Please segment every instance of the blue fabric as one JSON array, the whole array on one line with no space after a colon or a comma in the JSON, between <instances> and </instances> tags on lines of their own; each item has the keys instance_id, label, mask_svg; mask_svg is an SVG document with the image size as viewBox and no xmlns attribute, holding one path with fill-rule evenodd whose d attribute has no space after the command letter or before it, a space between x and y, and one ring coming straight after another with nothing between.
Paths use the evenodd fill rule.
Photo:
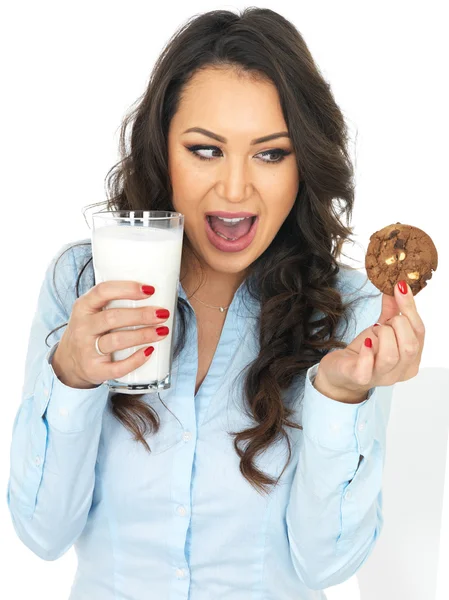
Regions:
<instances>
[{"instance_id":1,"label":"blue fabric","mask_svg":"<svg viewBox=\"0 0 449 600\"><path fill-rule=\"evenodd\" d=\"M312 385L319 363L297 378L283 398L295 412L293 417L304 430L290 430L293 457L276 488L267 496L259 494L239 472L239 460L228 432L243 430L252 424L243 407L243 374L238 374L258 355L257 319L259 308L241 284L228 310L223 330L211 367L196 396L197 338L195 317L189 321L187 345L173 364L172 388L159 392L167 411L156 393L145 394L144 400L157 411L162 422L159 433L145 436L152 451L151 455L130 434L112 414L107 384L86 390L67 387L56 377L50 361L65 328L61 328L44 343L51 329L68 321L74 300L76 276L92 253L88 239L62 255L71 244L62 247L47 267L30 333L22 397L13 426L7 500L14 527L20 540L43 560L56 560L74 546L79 564L69 600L216 600L316 600L325 598L321 590L350 578L370 555L383 524L381 485L390 394L385 405L379 400L379 389L372 388L366 400L356 405L337 402L319 393ZM343 340L348 342L379 318L382 297L361 272L340 269L338 287L346 299L377 292L377 296L357 303ZM279 477L287 458L287 444L280 439L255 461L261 471ZM94 284L92 262L81 277L81 295ZM52 275L56 260L61 255L54 284ZM179 296L187 298L179 284Z\"/></svg>"}]
</instances>

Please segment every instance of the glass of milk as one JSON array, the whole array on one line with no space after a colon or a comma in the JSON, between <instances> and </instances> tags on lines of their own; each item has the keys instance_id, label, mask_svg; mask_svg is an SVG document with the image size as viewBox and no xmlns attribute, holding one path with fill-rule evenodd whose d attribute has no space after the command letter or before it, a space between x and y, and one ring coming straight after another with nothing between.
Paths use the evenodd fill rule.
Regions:
<instances>
[{"instance_id":1,"label":"glass of milk","mask_svg":"<svg viewBox=\"0 0 449 600\"><path fill-rule=\"evenodd\" d=\"M152 305L167 308L170 312L170 317L162 324L169 327L169 334L163 339L155 343L152 355L139 367L123 377L107 381L111 390L123 393L135 394L169 388L171 384L171 376L174 326L176 311L184 226L184 215L176 211L102 211L93 214L92 243L93 263L96 283L113 280L118 281L130 280L153 286L156 292L151 296L137 301L128 299L112 300L103 308L133 308ZM140 349L150 345L144 344L113 352L111 358L113 362L127 358ZM116 329L112 331L138 329L147 325L131 326Z\"/></svg>"}]
</instances>

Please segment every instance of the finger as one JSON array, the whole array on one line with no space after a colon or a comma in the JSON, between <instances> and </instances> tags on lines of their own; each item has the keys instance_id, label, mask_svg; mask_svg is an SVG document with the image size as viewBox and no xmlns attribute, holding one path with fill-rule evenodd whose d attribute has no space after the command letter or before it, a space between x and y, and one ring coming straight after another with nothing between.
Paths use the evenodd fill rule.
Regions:
<instances>
[{"instance_id":1,"label":"finger","mask_svg":"<svg viewBox=\"0 0 449 600\"><path fill-rule=\"evenodd\" d=\"M87 379L95 384L100 384L108 380L117 379L126 375L138 368L151 358L151 354L155 350L155 346L147 346L144 348L140 348L129 356L120 360L111 362L111 355L101 356L95 353L95 359L88 360L84 371ZM103 352L103 348L100 344L100 348ZM146 350L149 354L144 354Z\"/></svg>"},{"instance_id":2,"label":"finger","mask_svg":"<svg viewBox=\"0 0 449 600\"><path fill-rule=\"evenodd\" d=\"M159 306L142 306L134 308L112 308L89 315L89 330L92 335L97 335L124 327L152 325L158 325L164 321L166 321L166 317L157 317L156 311L164 308Z\"/></svg>"},{"instance_id":3,"label":"finger","mask_svg":"<svg viewBox=\"0 0 449 600\"><path fill-rule=\"evenodd\" d=\"M377 327L370 326L362 331L347 345L347 349L352 352L358 355L360 352L364 344L366 338L369 337L372 339L373 343L377 340L377 335L376 331ZM377 344L375 344L375 350L377 350Z\"/></svg>"},{"instance_id":4,"label":"finger","mask_svg":"<svg viewBox=\"0 0 449 600\"><path fill-rule=\"evenodd\" d=\"M425 330L424 324L417 310L417 309L413 294L409 285L404 280L395 285L394 291L395 298L400 309L400 312L407 317L416 336L422 346L424 344ZM404 288L407 290L405 295L400 290L400 284L404 284Z\"/></svg>"},{"instance_id":5,"label":"finger","mask_svg":"<svg viewBox=\"0 0 449 600\"><path fill-rule=\"evenodd\" d=\"M360 349L353 376L354 382L358 385L364 386L369 384L373 376L374 358L375 354L373 350L373 341L368 335Z\"/></svg>"},{"instance_id":6,"label":"finger","mask_svg":"<svg viewBox=\"0 0 449 600\"><path fill-rule=\"evenodd\" d=\"M101 351L105 354L109 354L118 350L122 350L129 349L157 342L162 340L168 335L169 331L167 326L164 332L160 328L160 332L158 335L156 328L151 326L149 327L140 327L136 329L115 331L101 336L98 346L101 342Z\"/></svg>"},{"instance_id":7,"label":"finger","mask_svg":"<svg viewBox=\"0 0 449 600\"><path fill-rule=\"evenodd\" d=\"M148 297L152 294L147 294L143 292L141 283L133 281L105 281L97 284L89 290L77 300L84 313L89 314L95 313L107 305L110 301L127 299L132 300L141 300Z\"/></svg>"},{"instance_id":8,"label":"finger","mask_svg":"<svg viewBox=\"0 0 449 600\"><path fill-rule=\"evenodd\" d=\"M397 301L395 296L391 296L387 294L383 293L382 296L382 304L381 313L378 319L377 323L383 324L391 318L396 315L400 313L400 308Z\"/></svg>"},{"instance_id":9,"label":"finger","mask_svg":"<svg viewBox=\"0 0 449 600\"><path fill-rule=\"evenodd\" d=\"M388 373L394 369L400 360L398 345L394 329L389 325L386 324L379 327L376 327L378 339L378 351L376 356L374 369L375 375L380 377Z\"/></svg>"},{"instance_id":10,"label":"finger","mask_svg":"<svg viewBox=\"0 0 449 600\"><path fill-rule=\"evenodd\" d=\"M378 327L382 325L381 324L377 322L371 326L371 331L373 335L371 337L376 339L378 338L377 331Z\"/></svg>"},{"instance_id":11,"label":"finger","mask_svg":"<svg viewBox=\"0 0 449 600\"><path fill-rule=\"evenodd\" d=\"M407 316L403 315L398 315L389 320L388 324L394 331L396 338L399 351L399 361L396 367L401 373L407 372L411 367L415 368L416 364L419 362L422 351L422 347L417 337Z\"/></svg>"},{"instance_id":12,"label":"finger","mask_svg":"<svg viewBox=\"0 0 449 600\"><path fill-rule=\"evenodd\" d=\"M122 360L108 363L105 367L105 373L109 374L105 376L105 380L110 379L117 379L124 376L138 368L151 358L151 354L148 356L145 355L145 350L152 348L151 353L152 353L154 349L153 345L148 347L140 349L127 358Z\"/></svg>"}]
</instances>

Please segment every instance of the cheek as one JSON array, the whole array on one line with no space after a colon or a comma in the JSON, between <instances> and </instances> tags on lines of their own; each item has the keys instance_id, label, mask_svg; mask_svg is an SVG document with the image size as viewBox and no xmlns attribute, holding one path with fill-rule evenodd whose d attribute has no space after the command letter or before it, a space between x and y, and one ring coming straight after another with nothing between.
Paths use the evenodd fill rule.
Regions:
<instances>
[{"instance_id":1,"label":"cheek","mask_svg":"<svg viewBox=\"0 0 449 600\"><path fill-rule=\"evenodd\" d=\"M192 207L198 202L201 197L205 195L210 187L211 181L200 168L198 169L188 161L179 161L173 163L170 174L175 202L178 198L178 203L188 207Z\"/></svg>"},{"instance_id":2,"label":"cheek","mask_svg":"<svg viewBox=\"0 0 449 600\"><path fill-rule=\"evenodd\" d=\"M292 177L290 181L278 179L275 185L271 187L266 196L267 200L266 202L268 210L272 219L281 224L291 210L295 203L298 192L299 184L297 178Z\"/></svg>"}]
</instances>

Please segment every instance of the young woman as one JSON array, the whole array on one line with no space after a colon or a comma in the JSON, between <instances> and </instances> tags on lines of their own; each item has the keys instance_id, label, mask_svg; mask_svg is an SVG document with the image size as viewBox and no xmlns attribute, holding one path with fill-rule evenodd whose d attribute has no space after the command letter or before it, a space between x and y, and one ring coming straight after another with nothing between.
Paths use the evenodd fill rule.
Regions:
<instances>
[{"instance_id":1,"label":"young woman","mask_svg":"<svg viewBox=\"0 0 449 600\"><path fill-rule=\"evenodd\" d=\"M347 131L343 116L298 31L285 18L268 9L248 8L240 15L221 10L198 15L176 33L157 62L146 93L122 125L121 158L109 180L109 210L174 210L186 215L175 332L176 340L171 389L137 396L109 392L106 380L123 376L151 358L142 348L124 361L111 362L111 352L145 343L150 347L166 337L167 307L101 310L111 299L148 299L152 282L114 281L95 284L89 239L61 247L46 271L30 336L22 401L13 426L8 503L15 529L22 542L44 560L56 560L74 545L79 564L70 599L114 600L323 599L321 590L350 578L370 555L382 526L382 473L391 386L416 376L424 343L424 328L408 284L400 282L391 298L378 293L364 275L339 262L342 246L353 230L341 224L340 215L350 216L354 202L353 170L347 151ZM239 239L253 226L253 240L243 248L223 238ZM244 218L236 225L219 219L216 213ZM133 325L146 325L136 330L109 331ZM128 148L125 134L132 123Z\"/></svg>"}]
</instances>

